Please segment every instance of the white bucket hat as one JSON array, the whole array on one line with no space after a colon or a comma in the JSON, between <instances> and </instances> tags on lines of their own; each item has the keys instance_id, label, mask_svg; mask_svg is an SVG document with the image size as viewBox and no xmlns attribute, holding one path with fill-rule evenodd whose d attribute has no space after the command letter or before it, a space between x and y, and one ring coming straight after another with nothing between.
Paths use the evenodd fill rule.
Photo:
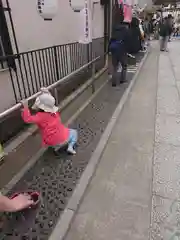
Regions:
<instances>
[{"instance_id":1,"label":"white bucket hat","mask_svg":"<svg viewBox=\"0 0 180 240\"><path fill-rule=\"evenodd\" d=\"M46 112L52 113L56 113L58 111L58 107L55 104L55 99L50 93L46 92L45 92L40 95L40 96L36 98L34 105L31 107L34 109L38 109L38 108Z\"/></svg>"}]
</instances>

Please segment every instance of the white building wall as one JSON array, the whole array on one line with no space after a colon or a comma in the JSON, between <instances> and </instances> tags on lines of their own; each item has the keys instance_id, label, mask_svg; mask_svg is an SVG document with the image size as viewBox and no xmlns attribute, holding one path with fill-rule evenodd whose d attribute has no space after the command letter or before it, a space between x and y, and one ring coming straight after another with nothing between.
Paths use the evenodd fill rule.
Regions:
<instances>
[{"instance_id":1,"label":"white building wall","mask_svg":"<svg viewBox=\"0 0 180 240\"><path fill-rule=\"evenodd\" d=\"M80 32L81 30L78 23L81 21L80 17L78 13L74 13L69 5L69 0L59 0L59 6L57 14L52 21L44 21L38 13L37 10L37 0L9 0L10 7L15 30L18 46L20 52L57 45L78 41L80 36L81 36ZM94 5L93 22L92 29L93 38L103 37L104 31L104 9L99 3ZM12 31L9 20L8 13L6 13L6 17L8 25L11 37L12 35ZM6 0L2 0L5 7L6 5ZM12 43L14 50L14 43Z\"/></svg>"}]
</instances>

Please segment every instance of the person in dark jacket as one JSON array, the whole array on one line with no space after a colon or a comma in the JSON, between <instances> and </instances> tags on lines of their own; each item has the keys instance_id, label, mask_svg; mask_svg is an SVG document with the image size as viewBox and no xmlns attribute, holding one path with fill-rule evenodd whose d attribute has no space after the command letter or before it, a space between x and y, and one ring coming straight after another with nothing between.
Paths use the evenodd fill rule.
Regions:
<instances>
[{"instance_id":1,"label":"person in dark jacket","mask_svg":"<svg viewBox=\"0 0 180 240\"><path fill-rule=\"evenodd\" d=\"M171 14L168 14L168 18L167 22L168 20L169 32L169 37L168 41L170 42L171 41L171 37L173 32L173 18Z\"/></svg>"},{"instance_id":2,"label":"person in dark jacket","mask_svg":"<svg viewBox=\"0 0 180 240\"><path fill-rule=\"evenodd\" d=\"M170 33L170 29L169 22L167 17L165 17L160 24L159 32L160 38L160 51L167 51L167 46L169 38Z\"/></svg>"},{"instance_id":3,"label":"person in dark jacket","mask_svg":"<svg viewBox=\"0 0 180 240\"><path fill-rule=\"evenodd\" d=\"M134 18L133 16L130 28L130 37L132 40L130 42L129 47L129 51L131 54L135 54L139 52L142 48L142 38L139 26L139 18L138 20L135 16Z\"/></svg>"},{"instance_id":4,"label":"person in dark jacket","mask_svg":"<svg viewBox=\"0 0 180 240\"><path fill-rule=\"evenodd\" d=\"M150 27L150 23L148 18L146 17L144 22L143 25L145 37L145 41L149 44L150 38L150 31L151 31Z\"/></svg>"},{"instance_id":5,"label":"person in dark jacket","mask_svg":"<svg viewBox=\"0 0 180 240\"><path fill-rule=\"evenodd\" d=\"M112 86L116 86L117 84L117 80L119 80L121 84L122 83L126 82L127 62L127 56L129 44L129 33L128 26L124 23L123 22L124 20L123 11L120 11L120 14L121 18L119 18L119 23L114 25L112 32L112 36L110 40L109 47L109 51L111 52L112 56L113 73L112 76ZM121 64L121 73L119 77L119 68Z\"/></svg>"}]
</instances>

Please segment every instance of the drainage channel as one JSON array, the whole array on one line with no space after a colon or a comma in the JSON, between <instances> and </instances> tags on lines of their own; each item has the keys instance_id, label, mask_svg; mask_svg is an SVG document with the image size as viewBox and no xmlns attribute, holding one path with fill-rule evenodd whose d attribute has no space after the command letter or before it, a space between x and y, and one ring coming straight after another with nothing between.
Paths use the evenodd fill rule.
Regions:
<instances>
[{"instance_id":1,"label":"drainage channel","mask_svg":"<svg viewBox=\"0 0 180 240\"><path fill-rule=\"evenodd\" d=\"M15 186L12 190L12 192L32 190L40 191L42 198L41 205L36 209L28 210L20 213L8 214L3 214L0 225L0 239L15 240L46 240L50 235L66 205L76 185L88 163L89 160L99 141L101 136L105 129L113 113L123 94L133 77L136 69L132 68L134 71L129 71L127 75L128 83L119 86L121 87L112 88L110 83L106 84L88 106L82 112L74 122L71 127L78 129L79 137L78 147L76 156L69 156L64 153L60 157L56 157L49 151L46 152ZM137 66L143 57L142 53L137 56Z\"/></svg>"}]
</instances>

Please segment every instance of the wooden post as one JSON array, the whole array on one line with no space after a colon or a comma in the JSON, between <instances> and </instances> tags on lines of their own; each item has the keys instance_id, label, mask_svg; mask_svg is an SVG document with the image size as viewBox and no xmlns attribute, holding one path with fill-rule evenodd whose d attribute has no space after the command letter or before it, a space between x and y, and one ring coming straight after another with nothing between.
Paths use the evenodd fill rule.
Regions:
<instances>
[{"instance_id":1,"label":"wooden post","mask_svg":"<svg viewBox=\"0 0 180 240\"><path fill-rule=\"evenodd\" d=\"M4 159L5 153L4 155L4 151L1 143L0 146L0 165Z\"/></svg>"}]
</instances>

